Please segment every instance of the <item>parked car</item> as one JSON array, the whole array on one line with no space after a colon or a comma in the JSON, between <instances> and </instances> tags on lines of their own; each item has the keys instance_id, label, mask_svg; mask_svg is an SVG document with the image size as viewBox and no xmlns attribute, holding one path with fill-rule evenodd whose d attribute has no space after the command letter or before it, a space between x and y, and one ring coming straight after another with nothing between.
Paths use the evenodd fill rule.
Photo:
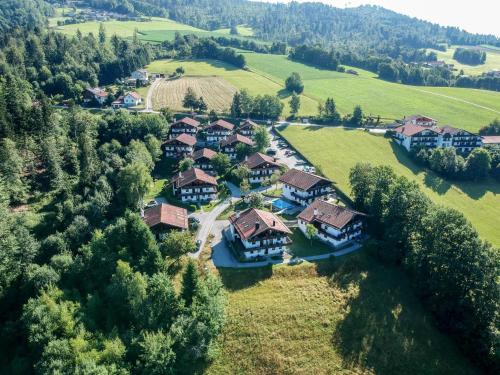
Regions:
<instances>
[{"instance_id":1,"label":"parked car","mask_svg":"<svg viewBox=\"0 0 500 375\"><path fill-rule=\"evenodd\" d=\"M197 240L196 243L196 249L199 250L201 246L202 242L201 240Z\"/></svg>"},{"instance_id":2,"label":"parked car","mask_svg":"<svg viewBox=\"0 0 500 375\"><path fill-rule=\"evenodd\" d=\"M148 202L145 206L145 208L151 208L157 206L159 204L156 200L152 200Z\"/></svg>"},{"instance_id":3,"label":"parked car","mask_svg":"<svg viewBox=\"0 0 500 375\"><path fill-rule=\"evenodd\" d=\"M277 150L273 148L271 148L267 150L266 153L268 155L273 156L277 154Z\"/></svg>"}]
</instances>

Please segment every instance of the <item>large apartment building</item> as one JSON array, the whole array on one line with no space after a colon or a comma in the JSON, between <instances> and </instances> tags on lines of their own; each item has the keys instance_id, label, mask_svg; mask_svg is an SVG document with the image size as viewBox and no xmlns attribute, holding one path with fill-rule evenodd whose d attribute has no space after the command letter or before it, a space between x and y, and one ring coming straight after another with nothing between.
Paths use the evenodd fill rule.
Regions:
<instances>
[{"instance_id":1,"label":"large apartment building","mask_svg":"<svg viewBox=\"0 0 500 375\"><path fill-rule=\"evenodd\" d=\"M176 196L184 202L204 202L217 199L217 182L216 178L197 168L192 168L186 171L180 172L172 181L174 195Z\"/></svg>"},{"instance_id":2,"label":"large apartment building","mask_svg":"<svg viewBox=\"0 0 500 375\"><path fill-rule=\"evenodd\" d=\"M291 169L281 176L279 180L283 185L283 191L282 196L287 199L295 202L303 206L306 206L318 198L324 198L333 192L332 183L331 181L323 177L310 173L296 169Z\"/></svg>"}]
</instances>

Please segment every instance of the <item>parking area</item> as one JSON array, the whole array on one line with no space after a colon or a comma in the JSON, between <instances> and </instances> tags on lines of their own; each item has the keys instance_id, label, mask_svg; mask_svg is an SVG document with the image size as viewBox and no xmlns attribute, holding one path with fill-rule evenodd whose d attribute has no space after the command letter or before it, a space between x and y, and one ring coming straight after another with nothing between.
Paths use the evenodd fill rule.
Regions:
<instances>
[{"instance_id":1,"label":"parking area","mask_svg":"<svg viewBox=\"0 0 500 375\"><path fill-rule=\"evenodd\" d=\"M272 155L280 162L284 164L289 168L294 168L309 171L314 173L314 169L307 161L302 158L291 148L287 142L274 131L270 130L269 132L271 140L271 144L269 149L276 150L276 154Z\"/></svg>"}]
</instances>

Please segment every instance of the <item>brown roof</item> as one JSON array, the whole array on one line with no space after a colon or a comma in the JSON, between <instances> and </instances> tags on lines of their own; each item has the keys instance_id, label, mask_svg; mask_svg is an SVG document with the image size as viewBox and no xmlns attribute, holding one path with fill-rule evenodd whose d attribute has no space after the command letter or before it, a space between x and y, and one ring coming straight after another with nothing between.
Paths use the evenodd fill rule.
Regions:
<instances>
[{"instance_id":1,"label":"brown roof","mask_svg":"<svg viewBox=\"0 0 500 375\"><path fill-rule=\"evenodd\" d=\"M248 157L245 161L241 163L246 166L250 169L252 169L256 168L265 163L268 163L273 165L277 167L281 167L281 164L277 163L274 158L264 154L260 153L257 152Z\"/></svg>"},{"instance_id":2,"label":"brown roof","mask_svg":"<svg viewBox=\"0 0 500 375\"><path fill-rule=\"evenodd\" d=\"M196 138L188 134L184 133L181 134L175 138L170 139L164 142L164 144L167 144L175 142L173 141L178 141L185 144L190 146L194 146L195 145L197 141Z\"/></svg>"},{"instance_id":3,"label":"brown roof","mask_svg":"<svg viewBox=\"0 0 500 375\"><path fill-rule=\"evenodd\" d=\"M216 156L217 154L216 152L212 150L207 148L203 148L194 152L192 156L192 159L196 161L197 160L204 157L205 158L210 159L210 160Z\"/></svg>"},{"instance_id":4,"label":"brown roof","mask_svg":"<svg viewBox=\"0 0 500 375\"><path fill-rule=\"evenodd\" d=\"M258 127L258 124L248 119L240 123L240 125L238 129L253 128Z\"/></svg>"},{"instance_id":5,"label":"brown roof","mask_svg":"<svg viewBox=\"0 0 500 375\"><path fill-rule=\"evenodd\" d=\"M220 146L222 147L236 143L243 143L247 145L252 146L254 145L254 142L250 139L240 134L233 134L228 137L220 142Z\"/></svg>"},{"instance_id":6,"label":"brown roof","mask_svg":"<svg viewBox=\"0 0 500 375\"><path fill-rule=\"evenodd\" d=\"M252 208L245 211L238 215L238 213L233 214L229 219L242 239L246 240L258 235L269 230L272 230L287 234L291 234L291 232L287 226L283 223L279 217L270 212Z\"/></svg>"},{"instance_id":7,"label":"brown roof","mask_svg":"<svg viewBox=\"0 0 500 375\"><path fill-rule=\"evenodd\" d=\"M222 127L228 130L232 131L234 127L235 126L231 123L221 119L218 120L213 122L205 129L208 129L212 127L216 127L217 126Z\"/></svg>"},{"instance_id":8,"label":"brown roof","mask_svg":"<svg viewBox=\"0 0 500 375\"><path fill-rule=\"evenodd\" d=\"M167 204L161 204L144 210L144 220L149 227L157 226L159 223L182 229L188 229L188 214L186 209L179 207Z\"/></svg>"},{"instance_id":9,"label":"brown roof","mask_svg":"<svg viewBox=\"0 0 500 375\"><path fill-rule=\"evenodd\" d=\"M393 129L397 132L402 134L406 136L412 136L417 134L425 130L429 130L434 132L437 133L437 131L433 128L413 124L409 124L407 125L403 125Z\"/></svg>"},{"instance_id":10,"label":"brown roof","mask_svg":"<svg viewBox=\"0 0 500 375\"><path fill-rule=\"evenodd\" d=\"M200 126L200 122L191 118L187 117L185 117L181 119L174 122L172 125L179 124L183 124L188 125L194 127L198 127Z\"/></svg>"},{"instance_id":11,"label":"brown roof","mask_svg":"<svg viewBox=\"0 0 500 375\"><path fill-rule=\"evenodd\" d=\"M415 115L407 116L406 116L403 121L406 123L407 122L415 121L418 122L436 122L438 121L429 117L418 114Z\"/></svg>"},{"instance_id":12,"label":"brown roof","mask_svg":"<svg viewBox=\"0 0 500 375\"><path fill-rule=\"evenodd\" d=\"M298 218L307 222L317 221L339 229L341 229L354 219L357 216L366 216L365 214L321 200L322 199L317 199L299 214ZM315 210L317 210L317 214L315 216Z\"/></svg>"},{"instance_id":13,"label":"brown roof","mask_svg":"<svg viewBox=\"0 0 500 375\"><path fill-rule=\"evenodd\" d=\"M454 135L459 133L460 132L465 132L469 134L474 134L465 130L457 128L450 126L446 126L433 128L433 129L442 134L447 134Z\"/></svg>"},{"instance_id":14,"label":"brown roof","mask_svg":"<svg viewBox=\"0 0 500 375\"><path fill-rule=\"evenodd\" d=\"M322 181L329 184L333 183L331 181L323 177L297 169L291 169L284 174L283 174L279 180L281 182L295 187L301 190L307 190Z\"/></svg>"},{"instance_id":15,"label":"brown roof","mask_svg":"<svg viewBox=\"0 0 500 375\"><path fill-rule=\"evenodd\" d=\"M208 174L202 170L197 168L192 168L184 172L180 172L172 181L178 189L179 188L192 184L194 182L199 181L208 184L213 185L217 185L217 181L216 178Z\"/></svg>"},{"instance_id":16,"label":"brown roof","mask_svg":"<svg viewBox=\"0 0 500 375\"><path fill-rule=\"evenodd\" d=\"M482 140L483 144L500 144L500 136L482 136Z\"/></svg>"}]
</instances>

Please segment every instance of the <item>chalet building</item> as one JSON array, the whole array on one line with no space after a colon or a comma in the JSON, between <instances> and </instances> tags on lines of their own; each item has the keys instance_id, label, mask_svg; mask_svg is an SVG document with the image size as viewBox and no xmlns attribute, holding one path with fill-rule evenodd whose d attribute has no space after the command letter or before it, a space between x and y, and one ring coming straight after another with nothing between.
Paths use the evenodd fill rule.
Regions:
<instances>
[{"instance_id":1,"label":"chalet building","mask_svg":"<svg viewBox=\"0 0 500 375\"><path fill-rule=\"evenodd\" d=\"M209 125L204 129L206 137L207 142L218 143L232 134L234 127L234 125L224 120L217 120Z\"/></svg>"},{"instance_id":2,"label":"chalet building","mask_svg":"<svg viewBox=\"0 0 500 375\"><path fill-rule=\"evenodd\" d=\"M163 204L162 204L146 209L142 212L142 217L145 223L147 224L158 239L162 239L166 233L172 230L188 230L188 214L186 209L168 204Z\"/></svg>"},{"instance_id":3,"label":"chalet building","mask_svg":"<svg viewBox=\"0 0 500 375\"><path fill-rule=\"evenodd\" d=\"M255 135L255 132L259 125L252 121L248 119L242 122L241 122L239 127L238 127L236 131L240 134L246 137L251 138Z\"/></svg>"},{"instance_id":4,"label":"chalet building","mask_svg":"<svg viewBox=\"0 0 500 375\"><path fill-rule=\"evenodd\" d=\"M250 259L260 256L275 256L282 255L287 249L292 242L289 236L293 232L273 213L256 209L249 209L242 212L233 214L230 218L229 236L236 246L237 251L240 251L246 259Z\"/></svg>"},{"instance_id":5,"label":"chalet building","mask_svg":"<svg viewBox=\"0 0 500 375\"><path fill-rule=\"evenodd\" d=\"M112 107L116 109L133 107L139 105L142 101L142 99L140 95L136 92L129 92L122 96L121 96L116 100L112 103Z\"/></svg>"},{"instance_id":6,"label":"chalet building","mask_svg":"<svg viewBox=\"0 0 500 375\"><path fill-rule=\"evenodd\" d=\"M184 202L204 202L217 199L217 180L212 176L200 169L196 168L192 168L184 172L180 172L173 180L173 194Z\"/></svg>"},{"instance_id":7,"label":"chalet building","mask_svg":"<svg viewBox=\"0 0 500 375\"><path fill-rule=\"evenodd\" d=\"M212 172L213 170L212 160L217 154L216 152L212 150L207 148L203 148L203 149L198 150L193 153L192 158L194 161L194 167L197 168L201 169L207 172Z\"/></svg>"},{"instance_id":8,"label":"chalet building","mask_svg":"<svg viewBox=\"0 0 500 375\"><path fill-rule=\"evenodd\" d=\"M237 160L237 146L240 144L246 145L253 148L254 143L251 139L244 136L240 134L233 134L219 142L220 151L225 154L228 155L231 160Z\"/></svg>"},{"instance_id":9,"label":"chalet building","mask_svg":"<svg viewBox=\"0 0 500 375\"><path fill-rule=\"evenodd\" d=\"M339 246L351 241L359 239L363 233L363 223L366 215L319 199L317 199L298 215L298 228L306 235L308 224L312 224L317 230L317 239L334 246Z\"/></svg>"},{"instance_id":10,"label":"chalet building","mask_svg":"<svg viewBox=\"0 0 500 375\"><path fill-rule=\"evenodd\" d=\"M413 115L411 116L407 116L401 121L403 125L411 125L430 126L436 126L437 124L437 120L431 118L426 116L420 115Z\"/></svg>"},{"instance_id":11,"label":"chalet building","mask_svg":"<svg viewBox=\"0 0 500 375\"><path fill-rule=\"evenodd\" d=\"M192 154L194 150L194 147L197 141L195 137L185 134L181 134L175 138L165 141L162 146L164 153L166 157L178 158L182 158Z\"/></svg>"},{"instance_id":12,"label":"chalet building","mask_svg":"<svg viewBox=\"0 0 500 375\"><path fill-rule=\"evenodd\" d=\"M281 170L282 165L276 161L273 157L260 153L255 153L245 159L241 164L249 168L250 172L249 181L251 183L260 183L264 181L269 179L275 172Z\"/></svg>"},{"instance_id":13,"label":"chalet building","mask_svg":"<svg viewBox=\"0 0 500 375\"><path fill-rule=\"evenodd\" d=\"M454 147L458 153L466 154L470 153L473 149L482 145L481 137L461 129L454 128L449 126L441 127L434 126L430 127L412 124L399 126L395 130L394 139L408 151L420 148Z\"/></svg>"},{"instance_id":14,"label":"chalet building","mask_svg":"<svg viewBox=\"0 0 500 375\"><path fill-rule=\"evenodd\" d=\"M100 88L96 87L98 88L87 88L83 93L83 102L86 103L90 103L95 100L99 105L103 105L106 101L108 96L108 93L104 90Z\"/></svg>"},{"instance_id":15,"label":"chalet building","mask_svg":"<svg viewBox=\"0 0 500 375\"><path fill-rule=\"evenodd\" d=\"M149 79L147 70L143 69L139 69L131 73L131 78L135 80L137 80L141 82L141 84L147 84Z\"/></svg>"},{"instance_id":16,"label":"chalet building","mask_svg":"<svg viewBox=\"0 0 500 375\"><path fill-rule=\"evenodd\" d=\"M200 129L200 122L197 121L188 117L185 117L175 122L170 126L169 135L169 139L175 138L181 134L187 134L195 137Z\"/></svg>"},{"instance_id":17,"label":"chalet building","mask_svg":"<svg viewBox=\"0 0 500 375\"><path fill-rule=\"evenodd\" d=\"M324 198L333 192L332 183L331 181L323 177L297 169L291 169L281 176L279 180L283 185L283 191L282 196L287 199L303 206L306 206L319 198Z\"/></svg>"}]
</instances>

